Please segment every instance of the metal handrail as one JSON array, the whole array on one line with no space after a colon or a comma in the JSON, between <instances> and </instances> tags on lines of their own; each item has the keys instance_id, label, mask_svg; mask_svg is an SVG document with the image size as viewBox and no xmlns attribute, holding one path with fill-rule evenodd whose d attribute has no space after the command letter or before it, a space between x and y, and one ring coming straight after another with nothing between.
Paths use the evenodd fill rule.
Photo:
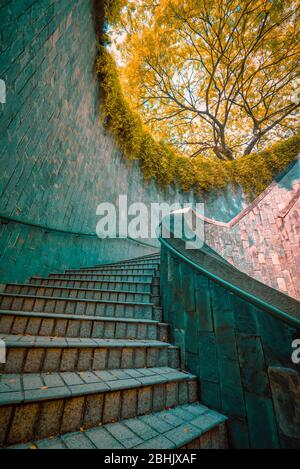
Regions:
<instances>
[{"instance_id":1,"label":"metal handrail","mask_svg":"<svg viewBox=\"0 0 300 469\"><path fill-rule=\"evenodd\" d=\"M100 239L96 233L90 233L66 230L60 228L34 223L23 219L10 216L0 213L0 219L2 219L19 224L36 228L43 229L41 230L56 232L66 234L83 237L97 238ZM146 242L135 239L129 236L122 238L117 236L117 237L113 239L127 239L136 243L159 250L159 247L146 243Z\"/></svg>"}]
</instances>

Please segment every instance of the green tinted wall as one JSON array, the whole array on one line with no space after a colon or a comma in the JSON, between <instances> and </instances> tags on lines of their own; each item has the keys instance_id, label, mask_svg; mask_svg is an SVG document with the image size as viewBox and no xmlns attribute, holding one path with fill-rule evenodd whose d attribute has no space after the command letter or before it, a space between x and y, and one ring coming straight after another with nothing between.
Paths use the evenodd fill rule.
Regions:
<instances>
[{"instance_id":1,"label":"green tinted wall","mask_svg":"<svg viewBox=\"0 0 300 469\"><path fill-rule=\"evenodd\" d=\"M172 187L165 193L159 191L153 181L144 182L138 163L125 159L99 120L101 98L94 70L96 51L95 13L93 0L2 0L0 6L0 78L5 81L7 89L6 104L0 104L0 214L59 229L90 233L96 231L96 207L101 202L115 202L120 194L127 194L129 202L152 202L193 200L193 194L183 194ZM2 248L0 255L0 281L26 279L26 273L47 273L52 266L56 268L60 261L65 265L82 265L89 259L94 259L95 252L88 240L76 241L77 251L71 236L60 237L59 246L46 241L42 231L28 229L18 224L10 224L9 230L5 224L0 226L0 240ZM228 217L228 212L234 214L241 208L242 196L233 198L227 193L211 195L207 207L209 216ZM126 248L124 243L115 242L113 250L111 243L102 243L100 252L104 259L119 260L129 255L141 255L141 247L137 247L136 254L132 244ZM74 251L78 253L73 257L69 253Z\"/></svg>"},{"instance_id":2,"label":"green tinted wall","mask_svg":"<svg viewBox=\"0 0 300 469\"><path fill-rule=\"evenodd\" d=\"M159 193L153 183L144 183L138 164L134 162L128 162L120 153L111 137L105 131L99 117L101 102L99 87L94 71L96 47L95 18L93 0L7 0L0 3L0 78L5 80L7 91L6 104L0 104L0 151L1 161L0 184L0 214L59 229L94 234L97 222L96 207L101 202L116 202L119 194L127 194L129 201L157 201L168 196ZM96 261L116 260L145 254L152 251L129 241L97 242L89 238L57 234L12 223L8 225L0 223L0 281L24 280L29 274L46 273L53 268L82 265ZM172 198L181 197L174 189L170 194Z\"/></svg>"}]
</instances>

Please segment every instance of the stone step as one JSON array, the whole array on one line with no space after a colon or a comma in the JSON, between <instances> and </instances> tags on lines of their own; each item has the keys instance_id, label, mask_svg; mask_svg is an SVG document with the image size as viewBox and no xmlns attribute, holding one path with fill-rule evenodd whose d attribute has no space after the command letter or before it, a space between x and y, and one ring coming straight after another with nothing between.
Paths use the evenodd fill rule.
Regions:
<instances>
[{"instance_id":1,"label":"stone step","mask_svg":"<svg viewBox=\"0 0 300 469\"><path fill-rule=\"evenodd\" d=\"M69 288L78 288L95 289L105 291L125 291L132 292L151 293L152 289L151 286L151 282L145 282L115 281L107 280L103 281L91 280L84 280L76 279L71 277L66 279L52 276L51 278L35 277L31 277L30 284L45 286L50 285L65 287ZM155 293L158 294L158 291Z\"/></svg>"},{"instance_id":2,"label":"stone step","mask_svg":"<svg viewBox=\"0 0 300 469\"><path fill-rule=\"evenodd\" d=\"M80 288L62 287L51 284L47 286L38 286L30 284L14 284L10 283L5 285L3 293L9 293L23 295L55 297L71 298L76 299L93 299L98 300L120 302L145 303L151 303L151 294L147 293L124 291L108 290L104 290L85 288Z\"/></svg>"},{"instance_id":3,"label":"stone step","mask_svg":"<svg viewBox=\"0 0 300 469\"><path fill-rule=\"evenodd\" d=\"M140 268L136 268L130 267L132 268L116 269L104 269L96 267L95 267L90 268L70 269L65 270L65 273L69 274L72 273L92 273L110 275L141 275L154 276L156 273L156 269Z\"/></svg>"},{"instance_id":4,"label":"stone step","mask_svg":"<svg viewBox=\"0 0 300 469\"><path fill-rule=\"evenodd\" d=\"M18 375L2 375L0 383L0 444L4 446L75 431L139 416L152 412L160 411L183 404L189 404L197 401L198 395L197 379L193 375L168 368L131 369L127 370L113 369L104 372L98 371L83 373L62 373ZM137 444L141 443L138 439Z\"/></svg>"},{"instance_id":5,"label":"stone step","mask_svg":"<svg viewBox=\"0 0 300 469\"><path fill-rule=\"evenodd\" d=\"M104 449L122 450L127 449L144 449L148 450L157 449L228 449L226 419L223 415L208 408L198 403L191 403L178 406L173 408L145 415L124 419L118 422L106 424L100 427L94 427L78 432L72 432L53 438L33 441L13 447L13 449Z\"/></svg>"},{"instance_id":6,"label":"stone step","mask_svg":"<svg viewBox=\"0 0 300 469\"><path fill-rule=\"evenodd\" d=\"M44 336L63 337L70 337L114 339L145 339L156 340L168 342L168 325L150 320L121 318L98 317L48 313L11 311L0 311L0 333L5 334Z\"/></svg>"},{"instance_id":7,"label":"stone step","mask_svg":"<svg viewBox=\"0 0 300 469\"><path fill-rule=\"evenodd\" d=\"M0 310L7 310L50 313L83 315L94 316L127 317L142 319L149 319L162 320L154 317L154 307L151 303L121 302L105 300L80 299L26 295L22 295L2 293L0 295Z\"/></svg>"},{"instance_id":8,"label":"stone step","mask_svg":"<svg viewBox=\"0 0 300 469\"><path fill-rule=\"evenodd\" d=\"M78 279L88 280L105 281L112 281L121 282L125 281L138 283L139 282L152 284L153 280L153 276L144 274L137 275L121 274L116 275L114 274L100 273L102 274L96 273L75 272L73 273L53 273L49 274L49 278L53 278L53 277L57 278Z\"/></svg>"},{"instance_id":9,"label":"stone step","mask_svg":"<svg viewBox=\"0 0 300 469\"><path fill-rule=\"evenodd\" d=\"M155 262L160 261L160 253L156 254L155 254L148 256L142 256L134 258L123 260L111 263L103 263L99 265L116 265L126 263L145 262L151 262L151 261Z\"/></svg>"},{"instance_id":10,"label":"stone step","mask_svg":"<svg viewBox=\"0 0 300 469\"><path fill-rule=\"evenodd\" d=\"M5 341L7 352L6 364L0 364L0 371L8 374L21 373L30 373L64 371L79 371L102 370L112 368L123 368L163 366L169 366L177 369L179 365L179 349L165 342L153 340L100 339L92 338L64 338L60 337L0 334L0 339Z\"/></svg>"}]
</instances>

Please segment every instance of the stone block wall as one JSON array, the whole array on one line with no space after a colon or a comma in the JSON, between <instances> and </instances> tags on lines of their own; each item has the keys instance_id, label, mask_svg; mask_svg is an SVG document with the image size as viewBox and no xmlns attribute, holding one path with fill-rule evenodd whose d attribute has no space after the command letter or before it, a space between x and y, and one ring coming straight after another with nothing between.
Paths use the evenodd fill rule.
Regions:
<instances>
[{"instance_id":1,"label":"stone block wall","mask_svg":"<svg viewBox=\"0 0 300 469\"><path fill-rule=\"evenodd\" d=\"M260 281L295 298L300 300L300 158L281 178L272 184L251 204L228 223L218 223L211 221L205 222L205 240L208 244L237 268Z\"/></svg>"},{"instance_id":2,"label":"stone block wall","mask_svg":"<svg viewBox=\"0 0 300 469\"><path fill-rule=\"evenodd\" d=\"M159 192L153 182L144 182L138 163L127 161L119 151L113 139L105 130L99 119L101 103L99 85L94 72L97 38L95 30L95 15L93 0L3 0L0 4L0 79L5 81L7 90L6 103L0 105L0 149L1 161L0 184L0 214L28 221L34 224L85 233L94 233L98 219L96 212L97 205L102 202L117 202L119 194L127 194L129 202L171 200L187 198L173 188L166 194ZM47 273L51 267L83 265L91 260L100 261L99 252L103 261L133 257L151 252L148 248L128 241L102 242L101 249L84 237L60 236L58 245L52 244L58 239L56 234L46 236L43 230L33 229L16 223L0 224L0 281L24 280L27 273ZM22 266L17 275L18 265Z\"/></svg>"}]
</instances>

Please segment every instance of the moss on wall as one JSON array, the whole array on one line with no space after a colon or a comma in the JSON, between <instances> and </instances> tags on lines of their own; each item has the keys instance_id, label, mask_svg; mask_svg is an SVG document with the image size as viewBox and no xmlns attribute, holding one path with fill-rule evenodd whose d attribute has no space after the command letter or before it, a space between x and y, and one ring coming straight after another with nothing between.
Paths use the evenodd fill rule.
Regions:
<instances>
[{"instance_id":1,"label":"moss on wall","mask_svg":"<svg viewBox=\"0 0 300 469\"><path fill-rule=\"evenodd\" d=\"M104 102L101 111L101 117L116 139L121 149L127 158L140 161L145 180L154 178L160 187L166 187L172 184L179 184L180 188L186 191L193 189L197 192L209 191L213 189L225 188L228 184L239 185L250 200L258 195L271 183L275 176L287 166L297 155L300 151L300 138L299 134L285 141L278 143L263 151L245 156L233 161L221 161L217 159L206 159L201 156L191 159L179 153L169 145L155 140L144 127L142 120L138 113L133 111L124 96L119 78L115 61L104 45L100 45L96 68L103 93ZM124 1L118 0L105 0L105 9L107 21L113 23L117 22ZM105 35L99 40L105 43Z\"/></svg>"}]
</instances>

